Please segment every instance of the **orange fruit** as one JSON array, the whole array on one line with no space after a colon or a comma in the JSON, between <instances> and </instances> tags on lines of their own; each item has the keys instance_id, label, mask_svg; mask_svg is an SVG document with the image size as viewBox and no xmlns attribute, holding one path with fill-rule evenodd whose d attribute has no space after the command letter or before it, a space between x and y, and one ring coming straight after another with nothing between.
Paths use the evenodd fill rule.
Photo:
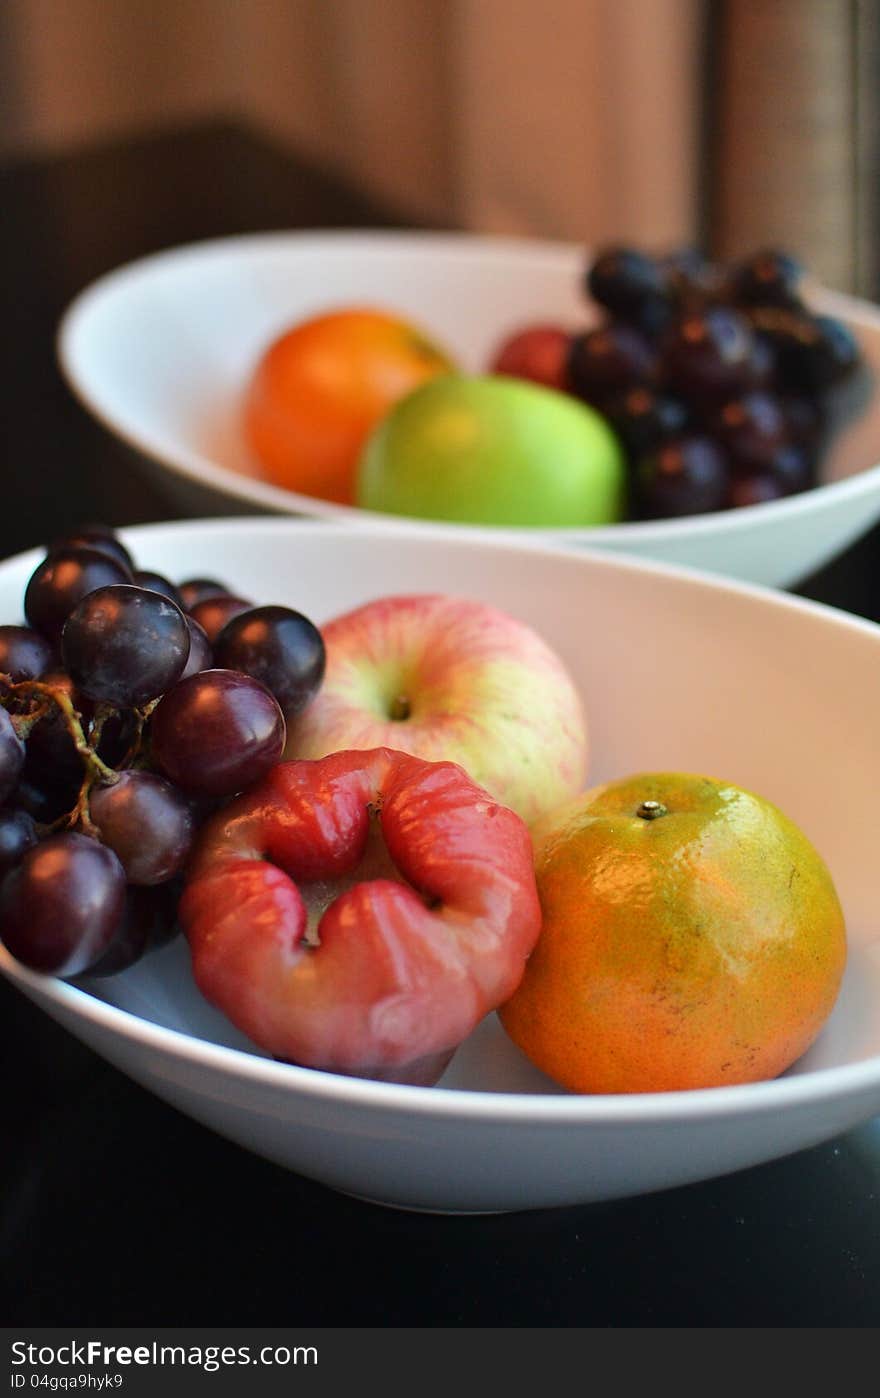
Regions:
<instances>
[{"instance_id":1,"label":"orange fruit","mask_svg":"<svg viewBox=\"0 0 880 1398\"><path fill-rule=\"evenodd\" d=\"M373 427L398 400L428 379L455 369L448 356L408 322L393 314L367 308L345 308L304 321L283 333L262 353L245 392L244 434L271 481L288 489L342 503L353 503L356 465L363 443Z\"/></svg>"},{"instance_id":2,"label":"orange fruit","mask_svg":"<svg viewBox=\"0 0 880 1398\"><path fill-rule=\"evenodd\" d=\"M593 789L540 821L533 831L537 883L543 911L543 929L519 987L498 1013L512 1039L540 1069L569 1090L593 1093L647 1092L717 1086L775 1077L802 1055L819 1033L836 1000L846 959L844 919L829 871L804 833L770 802L730 784L697 775L659 773L634 776Z\"/></svg>"}]
</instances>

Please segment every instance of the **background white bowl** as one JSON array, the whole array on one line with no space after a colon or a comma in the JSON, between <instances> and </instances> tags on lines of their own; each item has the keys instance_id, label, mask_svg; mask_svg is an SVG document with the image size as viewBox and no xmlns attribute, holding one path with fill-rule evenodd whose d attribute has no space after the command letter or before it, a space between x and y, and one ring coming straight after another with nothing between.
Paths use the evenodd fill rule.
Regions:
<instances>
[{"instance_id":1,"label":"background white bowl","mask_svg":"<svg viewBox=\"0 0 880 1398\"><path fill-rule=\"evenodd\" d=\"M587 324L590 313L581 289L587 254L578 246L463 235L354 232L266 234L205 242L152 256L105 276L75 300L61 324L58 346L62 370L81 401L155 471L172 501L192 513L228 508L231 500L255 509L365 524L393 519L295 494L265 482L241 435L240 418L243 389L259 355L273 336L301 318L347 303L375 303L413 318L449 348L467 370L483 369L502 336L530 321L556 321L575 327ZM538 543L619 550L778 586L790 586L831 559L880 516L880 396L873 393L868 410L848 423L823 466L820 487L781 501L681 520L627 523L594 529L502 530L489 532ZM880 310L865 303L827 292L815 293L813 304L848 321L858 334L873 375L880 369ZM486 533L470 526L446 526L454 535Z\"/></svg>"},{"instance_id":2,"label":"background white bowl","mask_svg":"<svg viewBox=\"0 0 880 1398\"><path fill-rule=\"evenodd\" d=\"M488 545L417 531L410 535L274 520L155 525L122 533L143 565L172 575L218 574L254 601L295 604L319 621L380 594L418 590L451 590L496 604L535 626L568 662L587 702L594 744L593 780L661 768L709 772L753 789L777 802L811 837L831 867L846 912L851 952L841 997L818 1042L791 1071L777 1081L705 1091L602 1097L566 1095L530 1066L491 1015L458 1053L438 1088L422 1089L356 1080L279 1064L261 1057L193 988L185 947L176 942L122 975L82 988L26 972L0 949L0 970L68 1029L160 1097L256 1152L339 1189L407 1207L465 1211L526 1208L614 1198L711 1177L816 1144L880 1112L880 942L875 873L880 777L876 731L880 669L880 628L812 604L670 568L606 556ZM17 619L24 585L39 556L31 552L0 565L0 618Z\"/></svg>"}]
</instances>

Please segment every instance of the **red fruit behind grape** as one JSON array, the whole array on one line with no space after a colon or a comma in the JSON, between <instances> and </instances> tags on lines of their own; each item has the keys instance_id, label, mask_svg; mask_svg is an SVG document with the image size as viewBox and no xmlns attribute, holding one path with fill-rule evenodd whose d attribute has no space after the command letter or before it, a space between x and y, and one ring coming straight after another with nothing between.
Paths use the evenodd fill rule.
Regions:
<instances>
[{"instance_id":1,"label":"red fruit behind grape","mask_svg":"<svg viewBox=\"0 0 880 1398\"><path fill-rule=\"evenodd\" d=\"M567 387L566 365L571 336L567 331L558 326L541 324L525 327L508 337L497 349L490 362L490 372L525 379L563 392Z\"/></svg>"}]
</instances>

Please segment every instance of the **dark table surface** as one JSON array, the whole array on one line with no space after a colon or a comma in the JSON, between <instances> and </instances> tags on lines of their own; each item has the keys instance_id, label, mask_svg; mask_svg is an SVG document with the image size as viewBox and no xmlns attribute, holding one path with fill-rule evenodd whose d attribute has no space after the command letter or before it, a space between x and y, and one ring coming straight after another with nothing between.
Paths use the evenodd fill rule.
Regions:
<instances>
[{"instance_id":1,"label":"dark table surface","mask_svg":"<svg viewBox=\"0 0 880 1398\"><path fill-rule=\"evenodd\" d=\"M874 1326L880 1321L880 1120L788 1159L710 1182L622 1202L520 1214L462 1218L408 1214L357 1202L266 1163L221 1139L146 1093L57 1027L8 985L0 981L0 1047L5 1097L0 1155L0 1312L6 1325L613 1326ZM218 123L136 139L70 156L0 168L4 468L0 533L1 556L41 542L88 518L123 525L169 518L168 504L73 401L56 371L53 339L58 318L71 297L98 275L137 256L199 238L272 228L385 225L403 221L239 125ZM805 595L880 620L880 533L875 531L800 589Z\"/></svg>"}]
</instances>

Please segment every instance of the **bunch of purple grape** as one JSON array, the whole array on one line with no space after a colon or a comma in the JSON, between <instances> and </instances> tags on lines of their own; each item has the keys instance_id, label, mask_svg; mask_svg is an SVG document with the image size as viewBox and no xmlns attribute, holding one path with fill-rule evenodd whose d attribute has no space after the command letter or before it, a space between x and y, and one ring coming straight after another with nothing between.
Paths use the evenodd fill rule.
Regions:
<instances>
[{"instance_id":1,"label":"bunch of purple grape","mask_svg":"<svg viewBox=\"0 0 880 1398\"><path fill-rule=\"evenodd\" d=\"M177 586L159 574L140 570L113 531L91 525L53 544L27 583L24 601L26 625L0 625L0 940L26 967L64 977L113 974L173 934L181 877L201 821L226 800L259 779L283 755L287 720L302 712L320 688L326 664L322 636L307 616L284 606L255 606L212 579L194 578Z\"/></svg>"},{"instance_id":2,"label":"bunch of purple grape","mask_svg":"<svg viewBox=\"0 0 880 1398\"><path fill-rule=\"evenodd\" d=\"M630 466L630 515L639 519L677 517L778 499L812 486L827 432L830 395L861 363L856 338L841 321L809 311L801 298L801 268L791 256L775 250L762 251L737 264L723 267L689 253L658 259L629 248L609 248L597 257L586 274L587 291L606 313L606 323L571 338L565 371L567 389L607 416L621 438Z\"/></svg>"}]
</instances>

